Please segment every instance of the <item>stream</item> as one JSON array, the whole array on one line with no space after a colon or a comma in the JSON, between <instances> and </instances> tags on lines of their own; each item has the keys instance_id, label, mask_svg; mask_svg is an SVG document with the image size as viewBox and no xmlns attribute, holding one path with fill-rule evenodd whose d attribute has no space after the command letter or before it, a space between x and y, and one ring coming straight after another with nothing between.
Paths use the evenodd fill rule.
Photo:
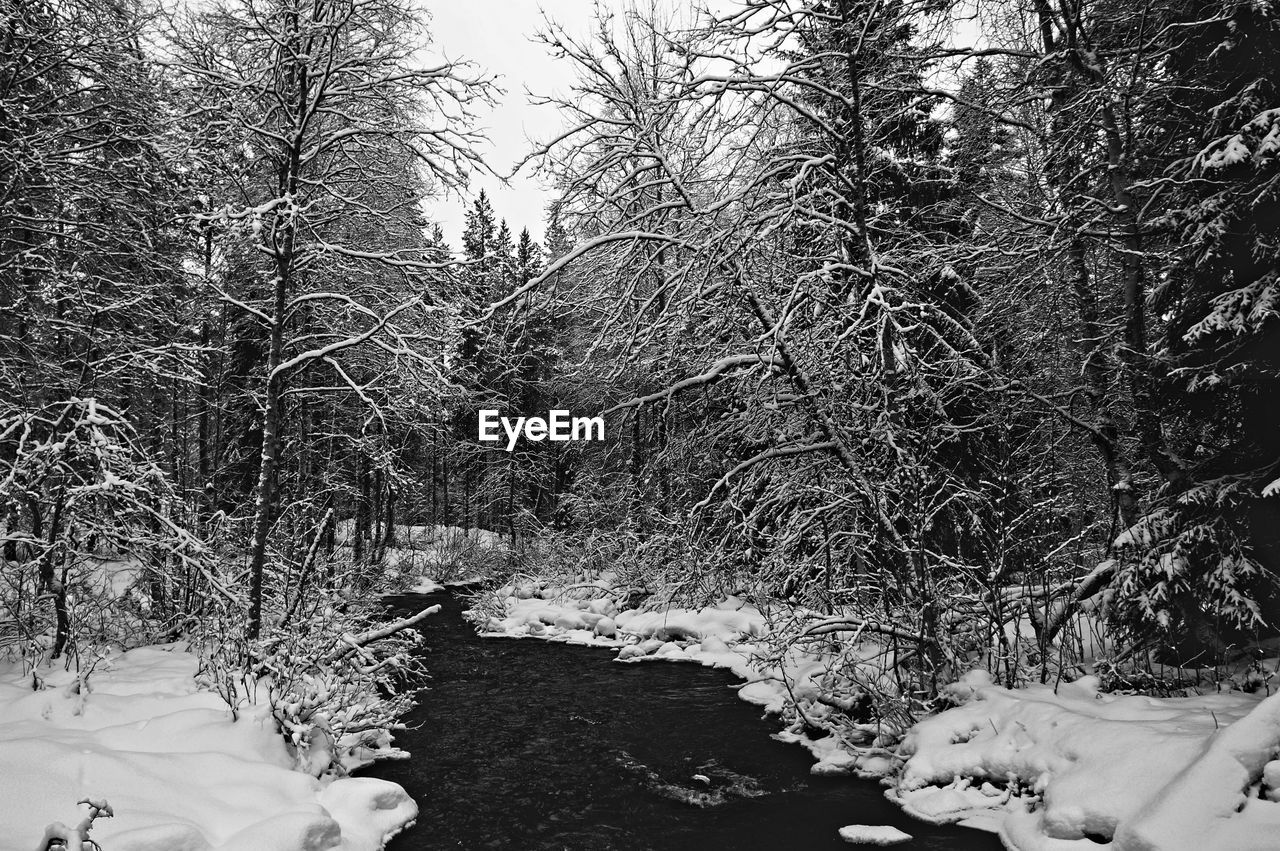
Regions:
<instances>
[{"instance_id":1,"label":"stream","mask_svg":"<svg viewBox=\"0 0 1280 851\"><path fill-rule=\"evenodd\" d=\"M608 650L541 641L479 638L460 615L466 603L446 592L390 597L393 609L410 611L438 602L443 610L423 623L430 685L395 739L413 758L377 763L363 773L401 783L420 805L418 823L391 842L388 851L426 851L430 849L567 849L573 851L676 851L680 849L850 849L836 834L846 824L891 824L915 837L896 848L997 851L1002 846L993 835L963 828L930 825L909 819L885 799L877 782L812 776L807 751L769 738L779 727L730 690L738 680L727 671L688 664L663 663L615 664Z\"/></svg>"}]
</instances>

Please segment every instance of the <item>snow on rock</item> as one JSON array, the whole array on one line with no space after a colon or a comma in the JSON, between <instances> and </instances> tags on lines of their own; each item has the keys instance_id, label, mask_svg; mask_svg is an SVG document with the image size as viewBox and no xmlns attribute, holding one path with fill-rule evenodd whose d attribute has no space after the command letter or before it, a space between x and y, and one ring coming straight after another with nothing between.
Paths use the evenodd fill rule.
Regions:
<instances>
[{"instance_id":1,"label":"snow on rock","mask_svg":"<svg viewBox=\"0 0 1280 851\"><path fill-rule=\"evenodd\" d=\"M348 848L380 848L416 818L417 806L402 787L394 783L374 778L357 777L334 780L320 792L319 802L342 827L342 836Z\"/></svg>"},{"instance_id":2,"label":"snow on rock","mask_svg":"<svg viewBox=\"0 0 1280 851\"><path fill-rule=\"evenodd\" d=\"M909 834L889 825L849 825L839 829L839 835L845 841L852 844L860 844L882 846L888 846L910 841L913 837Z\"/></svg>"},{"instance_id":3,"label":"snow on rock","mask_svg":"<svg viewBox=\"0 0 1280 851\"><path fill-rule=\"evenodd\" d=\"M733 596L714 605L695 610L676 608L661 611L621 610L616 599L611 576L607 573L596 579L566 586L544 585L531 580L519 580L495 591L504 608L505 617L488 619L486 633L511 637L529 636L616 648L639 648L619 658L633 659L680 654L711 664L710 657L731 652L730 645L738 645L745 639L761 636L765 630L764 617L755 607Z\"/></svg>"},{"instance_id":4,"label":"snow on rock","mask_svg":"<svg viewBox=\"0 0 1280 851\"><path fill-rule=\"evenodd\" d=\"M77 802L87 797L108 800L116 816L95 821L90 836L111 851L371 851L416 816L416 806L397 785L369 779L324 782L292 770L294 759L264 708L235 715L219 697L196 686L197 658L177 646L140 648L100 661L85 678L59 668L38 671L41 688L33 690L33 672L11 664L0 669L0 851L31 851L51 823L76 824L84 815Z\"/></svg>"},{"instance_id":5,"label":"snow on rock","mask_svg":"<svg viewBox=\"0 0 1280 851\"><path fill-rule=\"evenodd\" d=\"M918 819L997 828L1007 846L1018 851L1061 851L1096 848L1101 841L1115 851L1202 851L1211 847L1247 851L1280 848L1280 805L1259 794L1266 767L1280 746L1280 695L1268 699L1237 693L1166 699L1098 693L1096 678L1088 677L1055 690L1042 685L1012 691L993 685L985 672L972 672L950 692L964 704L916 724L900 749L908 758L890 796Z\"/></svg>"},{"instance_id":6,"label":"snow on rock","mask_svg":"<svg viewBox=\"0 0 1280 851\"><path fill-rule=\"evenodd\" d=\"M810 772L816 775L845 775L854 774L870 777L879 777L880 773L864 771L860 763L867 758L835 736L830 735L813 740L804 734L789 730L785 730L774 734L773 738L788 743L799 744L807 748L816 760Z\"/></svg>"}]
</instances>

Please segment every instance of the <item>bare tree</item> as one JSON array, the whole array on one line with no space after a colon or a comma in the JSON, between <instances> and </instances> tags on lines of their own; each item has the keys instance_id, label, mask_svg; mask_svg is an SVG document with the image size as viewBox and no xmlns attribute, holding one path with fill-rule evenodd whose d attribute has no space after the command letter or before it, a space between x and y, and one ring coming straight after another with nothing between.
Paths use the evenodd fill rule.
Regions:
<instances>
[{"instance_id":1,"label":"bare tree","mask_svg":"<svg viewBox=\"0 0 1280 851\"><path fill-rule=\"evenodd\" d=\"M456 186L479 161L470 147L476 138L465 129L468 106L487 94L487 85L456 64L423 65L412 41L420 31L410 10L395 0L244 0L200 12L190 31L179 34L176 67L185 77L196 116L223 147L222 203L204 216L266 264L237 291L223 287L218 298L256 321L266 335L260 375L253 392L261 415L261 439L249 549L249 636L261 630L264 572L279 499L277 488L285 425L283 401L300 370L325 363L331 370L332 384L370 402L364 381L341 364L356 349L373 347L402 368L439 369L440 339L431 339L431 315L444 309L432 299L428 281L441 264L428 256L421 235L386 228L386 222L411 214L419 196L409 178L419 169L437 185ZM389 271L402 277L398 289L379 292L360 279L385 280Z\"/></svg>"}]
</instances>

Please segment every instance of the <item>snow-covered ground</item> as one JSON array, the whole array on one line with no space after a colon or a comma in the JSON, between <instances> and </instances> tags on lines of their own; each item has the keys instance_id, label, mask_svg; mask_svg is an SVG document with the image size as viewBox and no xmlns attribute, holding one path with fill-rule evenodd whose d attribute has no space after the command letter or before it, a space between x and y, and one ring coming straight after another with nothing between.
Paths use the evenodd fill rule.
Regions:
<instances>
[{"instance_id":1,"label":"snow-covered ground","mask_svg":"<svg viewBox=\"0 0 1280 851\"><path fill-rule=\"evenodd\" d=\"M1257 851L1280 848L1280 695L1268 697L1237 692L1165 699L1100 693L1092 676L1059 687L1033 686L1013 691L993 685L984 672L973 672L950 689L962 705L920 722L906 737L901 751L909 757L889 794L913 815L931 821L954 821L998 830L1006 845L1019 851L1069 851L1108 847L1117 851Z\"/></svg>"},{"instance_id":2,"label":"snow-covered ground","mask_svg":"<svg viewBox=\"0 0 1280 851\"><path fill-rule=\"evenodd\" d=\"M948 689L958 706L915 724L896 748L890 746L902 731L845 723L835 735L812 740L799 722L777 737L807 746L816 758L815 773L849 773L882 778L888 796L915 817L934 822L952 822L998 832L1006 846L1017 851L1062 851L1109 848L1119 851L1261 851L1280 847L1280 697L1234 692L1164 699L1099 693L1097 678L1011 690L994 686L986 672L975 671ZM496 637L528 637L616 648L618 662L683 661L728 668L745 680L739 696L774 713L791 703L807 721L819 721L838 707L832 695L862 665L861 676L874 676L875 641L797 642L781 653L764 640L775 620L743 599L731 596L705 608L644 611L618 608L627 595L614 587L615 576L606 573L593 580L556 585L525 577L500 588L472 613L486 634ZM849 826L846 840L860 843L906 841L875 826Z\"/></svg>"},{"instance_id":3,"label":"snow-covered ground","mask_svg":"<svg viewBox=\"0 0 1280 851\"><path fill-rule=\"evenodd\" d=\"M233 710L223 699L197 682L198 657L178 645L118 651L91 664L83 659L81 674L58 667L37 669L0 659L0 851L32 851L47 836L73 840L91 811L85 800L108 804L114 816L104 814L91 821L88 836L113 851L373 851L417 816L417 806L399 785L369 778L316 778L298 769L298 755L291 753L266 704ZM445 587L424 575L447 575L458 556L477 548L500 549L500 537L488 531L438 527L400 527L384 562L391 575L419 577L411 590L427 593ZM128 593L139 566L128 560L96 559L86 574L103 593L116 597ZM339 523L338 538L345 544L353 524Z\"/></svg>"},{"instance_id":4,"label":"snow-covered ground","mask_svg":"<svg viewBox=\"0 0 1280 851\"><path fill-rule=\"evenodd\" d=\"M89 836L113 851L373 851L416 816L417 806L398 785L369 778L346 778L323 781L294 770L295 761L265 707L236 713L217 696L196 686L197 658L178 646L139 648L100 660L89 673L67 672L60 667L33 672L16 664L0 663L0 851L33 851L54 822L73 829L88 813L81 799L106 800L115 817L96 819Z\"/></svg>"},{"instance_id":5,"label":"snow-covered ground","mask_svg":"<svg viewBox=\"0 0 1280 851\"><path fill-rule=\"evenodd\" d=\"M475 560L479 552L501 558L506 552L505 536L486 529L423 525L397 525L394 543L386 548L381 562L387 570L410 576L452 577L460 562ZM338 547L349 547L354 529L354 521L344 520L337 524L335 537Z\"/></svg>"},{"instance_id":6,"label":"snow-covered ground","mask_svg":"<svg viewBox=\"0 0 1280 851\"><path fill-rule=\"evenodd\" d=\"M609 572L552 583L524 575L477 599L471 616L491 637L532 638L615 648L620 663L691 662L730 669L744 680L738 695L772 713L788 712L795 723L776 736L805 746L815 755L815 773L851 773L883 779L887 795L915 817L994 830L1015 851L1080 851L1102 847L1123 851L1280 850L1280 697L1234 692L1164 699L1102 694L1092 676L1054 687L1001 688L977 670L947 689L956 706L904 730L889 723L855 724L844 713L859 684L875 681L881 644L860 633L827 634L830 623L809 612L769 611L735 595L701 608L637 608L629 587ZM91 836L113 851L374 851L417 815L413 800L397 785L367 778L318 779L302 771L265 707L232 710L219 696L197 686L197 658L180 646L136 648L83 666L87 674L0 663L0 851L31 851L57 822L73 829L90 810L83 800L107 801L115 816L94 821ZM472 562L454 557L469 546L501 547L499 539L480 541L457 530L421 529L403 534L388 555L388 571L414 590L428 593L455 584ZM893 844L908 837L883 825L849 825L840 835L853 844ZM772 642L779 628L802 641ZM807 732L835 720L825 738Z\"/></svg>"}]
</instances>

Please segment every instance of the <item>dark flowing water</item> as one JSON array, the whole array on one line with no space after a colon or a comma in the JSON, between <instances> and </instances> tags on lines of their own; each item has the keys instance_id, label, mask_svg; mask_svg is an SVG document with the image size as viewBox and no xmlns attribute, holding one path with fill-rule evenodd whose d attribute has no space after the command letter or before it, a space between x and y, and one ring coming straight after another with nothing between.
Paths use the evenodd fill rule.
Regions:
<instances>
[{"instance_id":1,"label":"dark flowing water","mask_svg":"<svg viewBox=\"0 0 1280 851\"><path fill-rule=\"evenodd\" d=\"M443 611L424 622L431 686L407 721L417 728L398 734L396 743L413 754L411 759L377 764L366 773L401 783L420 804L419 822L391 843L389 851L425 851L429 849L566 849L572 851L676 851L680 849L850 849L836 833L845 824L893 824L915 837L897 848L995 851L1001 844L991 835L961 828L932 826L909 819L883 798L880 785L870 781L810 776L811 757L802 749L769 738L778 727L730 690L736 680L728 671L674 663L615 664L606 650L532 640L480 639L459 615L464 603L446 593L392 598L397 610L441 603Z\"/></svg>"}]
</instances>

